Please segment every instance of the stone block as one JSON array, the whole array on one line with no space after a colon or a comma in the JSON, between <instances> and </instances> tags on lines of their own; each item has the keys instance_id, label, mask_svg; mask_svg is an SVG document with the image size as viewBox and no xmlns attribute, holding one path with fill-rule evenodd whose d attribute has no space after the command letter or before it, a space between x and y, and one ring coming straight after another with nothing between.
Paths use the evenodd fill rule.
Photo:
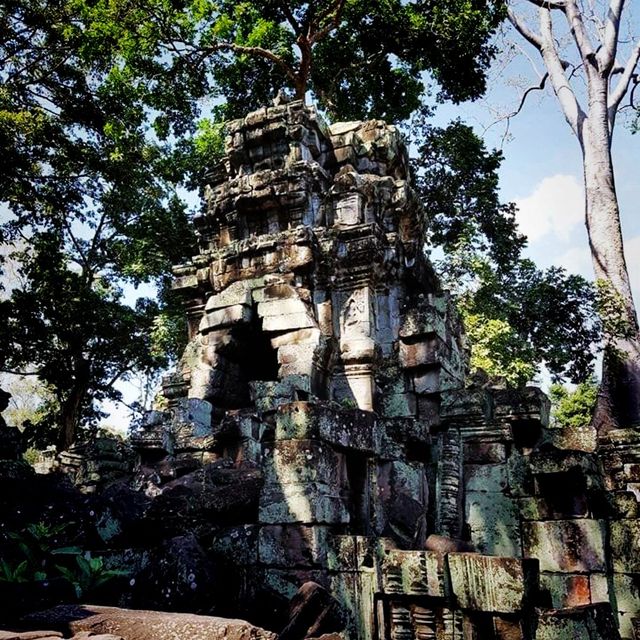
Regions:
<instances>
[{"instance_id":1,"label":"stone block","mask_svg":"<svg viewBox=\"0 0 640 640\"><path fill-rule=\"evenodd\" d=\"M241 565L256 566L258 559L258 535L259 527L256 525L242 525L240 526L232 527L216 533L212 540L210 548L214 554L219 554L231 560L237 565Z\"/></svg>"},{"instance_id":2,"label":"stone block","mask_svg":"<svg viewBox=\"0 0 640 640\"><path fill-rule=\"evenodd\" d=\"M271 340L271 344L273 348L278 349L281 347L292 345L299 345L318 344L320 337L320 330L316 328L307 328L303 329L297 330L274 336Z\"/></svg>"},{"instance_id":3,"label":"stone block","mask_svg":"<svg viewBox=\"0 0 640 640\"><path fill-rule=\"evenodd\" d=\"M381 400L381 411L384 416L391 417L403 417L416 416L417 410L416 395L412 392L403 392L399 393L384 394Z\"/></svg>"},{"instance_id":4,"label":"stone block","mask_svg":"<svg viewBox=\"0 0 640 640\"><path fill-rule=\"evenodd\" d=\"M506 460L506 446L504 443L492 442L467 442L464 446L464 460L466 464L473 464L504 463Z\"/></svg>"},{"instance_id":5,"label":"stone block","mask_svg":"<svg viewBox=\"0 0 640 640\"><path fill-rule=\"evenodd\" d=\"M425 337L422 341L408 343L404 341L399 341L399 358L401 366L405 368L414 368L426 365L432 365L441 362L446 357L448 349L445 342L440 337L433 337L429 338Z\"/></svg>"},{"instance_id":6,"label":"stone block","mask_svg":"<svg viewBox=\"0 0 640 640\"><path fill-rule=\"evenodd\" d=\"M194 430L193 435L208 435L211 431L211 417L212 407L211 403L205 400L192 398L184 398L177 401L171 409L173 425L183 425L181 424L193 425Z\"/></svg>"},{"instance_id":7,"label":"stone block","mask_svg":"<svg viewBox=\"0 0 640 640\"><path fill-rule=\"evenodd\" d=\"M362 223L363 207L363 197L360 193L354 192L339 195L334 203L334 223L341 225L356 225ZM340 161L338 158L342 150L336 150L336 158Z\"/></svg>"},{"instance_id":8,"label":"stone block","mask_svg":"<svg viewBox=\"0 0 640 640\"><path fill-rule=\"evenodd\" d=\"M259 562L267 566L296 567L307 567L326 564L328 545L328 528L321 526L308 526L296 524L289 524L285 525L269 525L260 527L258 547Z\"/></svg>"},{"instance_id":9,"label":"stone block","mask_svg":"<svg viewBox=\"0 0 640 640\"><path fill-rule=\"evenodd\" d=\"M414 391L418 394L430 394L440 392L440 368L434 368L430 370L413 373L412 378Z\"/></svg>"},{"instance_id":10,"label":"stone block","mask_svg":"<svg viewBox=\"0 0 640 640\"><path fill-rule=\"evenodd\" d=\"M552 608L557 609L561 609L587 605L591 603L591 599L590 576L585 574L569 574L547 573L544 572L540 574L540 587L542 591L546 591L550 594Z\"/></svg>"},{"instance_id":11,"label":"stone block","mask_svg":"<svg viewBox=\"0 0 640 640\"><path fill-rule=\"evenodd\" d=\"M277 357L278 363L289 367L296 366L304 373L310 374L315 350L317 343L309 343L305 344L291 344L281 346L278 350Z\"/></svg>"},{"instance_id":12,"label":"stone block","mask_svg":"<svg viewBox=\"0 0 640 640\"><path fill-rule=\"evenodd\" d=\"M401 443L405 443L409 446L416 445L425 445L430 443L430 429L429 424L421 420L418 420L413 417L405 418L396 417L398 418L388 418L379 420L380 429L390 440Z\"/></svg>"},{"instance_id":13,"label":"stone block","mask_svg":"<svg viewBox=\"0 0 640 640\"><path fill-rule=\"evenodd\" d=\"M258 314L261 318L276 317L284 315L299 314L310 314L311 310L308 304L306 303L295 294L295 288L287 287L293 289L293 293L296 297L283 298L279 299L273 299L258 303L257 308Z\"/></svg>"},{"instance_id":14,"label":"stone block","mask_svg":"<svg viewBox=\"0 0 640 640\"><path fill-rule=\"evenodd\" d=\"M276 484L265 485L260 497L259 520L265 524L275 524L298 523L306 524L323 523L332 524L347 523L351 520L344 500L332 487L318 483L280 485Z\"/></svg>"},{"instance_id":15,"label":"stone block","mask_svg":"<svg viewBox=\"0 0 640 640\"><path fill-rule=\"evenodd\" d=\"M551 450L539 451L534 452L530 457L530 463L532 471L535 475L542 475L560 473L565 473L572 469L580 469L586 476L597 471L597 463L594 455L588 453L576 451L564 451L552 449Z\"/></svg>"},{"instance_id":16,"label":"stone block","mask_svg":"<svg viewBox=\"0 0 640 640\"><path fill-rule=\"evenodd\" d=\"M561 610L554 610L539 612L535 640L620 640L620 635L609 604L600 604Z\"/></svg>"},{"instance_id":17,"label":"stone block","mask_svg":"<svg viewBox=\"0 0 640 640\"><path fill-rule=\"evenodd\" d=\"M560 449L571 450L578 450L586 452L595 452L597 445L597 433L596 429L590 426L578 427L571 426L566 428L556 429L550 429L551 440L554 446Z\"/></svg>"},{"instance_id":18,"label":"stone block","mask_svg":"<svg viewBox=\"0 0 640 640\"><path fill-rule=\"evenodd\" d=\"M427 551L408 551L392 549L385 552L382 559L382 584L383 592L388 595L413 596L447 597L449 594L444 555Z\"/></svg>"},{"instance_id":19,"label":"stone block","mask_svg":"<svg viewBox=\"0 0 640 640\"><path fill-rule=\"evenodd\" d=\"M329 445L315 440L282 440L273 443L272 447L265 447L263 451L263 467L266 482L283 485L309 482L314 483L321 483L333 486L338 489L345 484L346 472L344 454L335 452Z\"/></svg>"},{"instance_id":20,"label":"stone block","mask_svg":"<svg viewBox=\"0 0 640 640\"><path fill-rule=\"evenodd\" d=\"M276 416L275 431L275 440L304 440L315 439L334 445L351 449L370 451L374 449L376 422L374 414L356 409L338 409L332 406L307 402L296 402L279 406Z\"/></svg>"},{"instance_id":21,"label":"stone block","mask_svg":"<svg viewBox=\"0 0 640 640\"><path fill-rule=\"evenodd\" d=\"M252 315L252 309L245 305L236 305L216 310L208 313L203 316L199 326L199 331L203 333L222 328L250 322Z\"/></svg>"},{"instance_id":22,"label":"stone block","mask_svg":"<svg viewBox=\"0 0 640 640\"><path fill-rule=\"evenodd\" d=\"M550 405L550 399L537 387L530 386L523 389L492 389L492 393L496 417L509 420L539 420L540 424L545 427L549 425Z\"/></svg>"},{"instance_id":23,"label":"stone block","mask_svg":"<svg viewBox=\"0 0 640 640\"><path fill-rule=\"evenodd\" d=\"M610 602L609 585L609 581L607 575L603 573L593 573L589 575L591 599L592 603Z\"/></svg>"},{"instance_id":24,"label":"stone block","mask_svg":"<svg viewBox=\"0 0 640 640\"><path fill-rule=\"evenodd\" d=\"M466 490L470 492L503 492L508 488L506 466L502 464L466 464L464 467L464 482Z\"/></svg>"},{"instance_id":25,"label":"stone block","mask_svg":"<svg viewBox=\"0 0 640 640\"><path fill-rule=\"evenodd\" d=\"M529 521L533 521L549 519L549 511L545 500L537 497L526 497L518 499L519 508L521 520Z\"/></svg>"},{"instance_id":26,"label":"stone block","mask_svg":"<svg viewBox=\"0 0 640 640\"><path fill-rule=\"evenodd\" d=\"M640 520L620 520L610 523L610 545L614 571L621 573L640 573L640 553L637 552L640 548Z\"/></svg>"},{"instance_id":27,"label":"stone block","mask_svg":"<svg viewBox=\"0 0 640 640\"><path fill-rule=\"evenodd\" d=\"M376 559L379 553L380 542L371 537L365 536L343 535L332 535L329 540L329 546L327 552L327 567L330 571L339 572L360 572L366 569L374 571L376 564Z\"/></svg>"},{"instance_id":28,"label":"stone block","mask_svg":"<svg viewBox=\"0 0 640 640\"><path fill-rule=\"evenodd\" d=\"M616 606L618 611L632 613L640 616L640 574L623 574L615 573L612 580Z\"/></svg>"},{"instance_id":29,"label":"stone block","mask_svg":"<svg viewBox=\"0 0 640 640\"><path fill-rule=\"evenodd\" d=\"M538 585L538 562L534 559L521 559L487 556L471 553L449 553L447 558L452 590L461 608L477 611L503 613L515 613L534 604Z\"/></svg>"},{"instance_id":30,"label":"stone block","mask_svg":"<svg viewBox=\"0 0 640 640\"><path fill-rule=\"evenodd\" d=\"M445 298L434 297L434 305L408 311L402 319L398 335L402 338L412 338L418 336L433 334L445 341L447 335L445 314L446 304Z\"/></svg>"},{"instance_id":31,"label":"stone block","mask_svg":"<svg viewBox=\"0 0 640 640\"><path fill-rule=\"evenodd\" d=\"M539 522L524 522L522 526L524 555L528 557L539 558L541 571L572 573L602 572L606 570L606 563L604 547L604 534L605 526L603 521L590 519L576 519Z\"/></svg>"},{"instance_id":32,"label":"stone block","mask_svg":"<svg viewBox=\"0 0 640 640\"><path fill-rule=\"evenodd\" d=\"M262 412L275 411L278 406L289 403L296 400L299 393L304 393L306 397L311 393L310 376L297 375L284 377L279 381L250 381L249 386L251 400L255 404L256 410Z\"/></svg>"},{"instance_id":33,"label":"stone block","mask_svg":"<svg viewBox=\"0 0 640 640\"><path fill-rule=\"evenodd\" d=\"M299 312L268 316L264 317L262 324L263 330L271 332L290 331L304 328L317 327L317 324L310 312Z\"/></svg>"},{"instance_id":34,"label":"stone block","mask_svg":"<svg viewBox=\"0 0 640 640\"><path fill-rule=\"evenodd\" d=\"M528 457L517 453L512 453L507 460L507 471L509 490L512 496L526 497L534 493L533 479L528 462Z\"/></svg>"},{"instance_id":35,"label":"stone block","mask_svg":"<svg viewBox=\"0 0 640 640\"><path fill-rule=\"evenodd\" d=\"M517 503L511 498L501 493L475 492L468 492L465 501L466 520L470 530L471 540L475 548L483 553L517 557L521 556L521 543L519 514Z\"/></svg>"},{"instance_id":36,"label":"stone block","mask_svg":"<svg viewBox=\"0 0 640 640\"><path fill-rule=\"evenodd\" d=\"M205 311L209 312L223 308L238 305L251 306L251 289L246 282L241 281L231 284L222 291L209 297L205 306Z\"/></svg>"},{"instance_id":37,"label":"stone block","mask_svg":"<svg viewBox=\"0 0 640 640\"><path fill-rule=\"evenodd\" d=\"M638 619L638 613L618 612L617 618L620 637L624 640L637 640L640 636L637 631L634 631L634 620Z\"/></svg>"}]
</instances>

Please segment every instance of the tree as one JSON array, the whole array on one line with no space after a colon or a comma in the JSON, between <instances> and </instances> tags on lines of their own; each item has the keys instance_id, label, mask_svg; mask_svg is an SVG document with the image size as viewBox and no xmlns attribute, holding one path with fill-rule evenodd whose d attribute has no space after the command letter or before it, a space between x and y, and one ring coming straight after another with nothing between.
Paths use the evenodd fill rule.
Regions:
<instances>
[{"instance_id":1,"label":"tree","mask_svg":"<svg viewBox=\"0 0 640 640\"><path fill-rule=\"evenodd\" d=\"M176 195L177 173L166 156L170 121L180 132L189 101L175 107L185 94L166 85L148 87L132 74L119 49L103 35L109 25L93 12L87 16L78 3L43 0L16 0L8 3L0 19L2 28L0 82L0 192L10 211L0 231L19 276L0 301L2 371L36 376L55 392L57 402L51 404L47 419L57 425L59 446L67 448L76 437L79 426L96 418L95 400L119 397L114 383L136 369L158 366L166 358L151 347L162 317L160 306L147 300L133 308L124 302L121 286L151 280L166 284L170 266L192 253L193 240L184 205ZM149 104L164 107L161 119L150 117Z\"/></svg>"},{"instance_id":2,"label":"tree","mask_svg":"<svg viewBox=\"0 0 640 640\"><path fill-rule=\"evenodd\" d=\"M521 255L527 240L518 232L514 204L501 202L498 193L498 171L503 157L499 151L489 151L469 126L456 121L445 128L433 127L423 116L414 119L413 134L420 142L413 165L415 185L429 215L429 244L441 248L444 256L435 262L444 286L454 293L472 347L471 364L473 368L482 368L492 376L504 378L511 385L523 384L532 379L544 363L554 380L569 380L578 383L591 377L598 344L601 338L601 327L596 315L596 291L586 280L555 267L542 271Z\"/></svg>"},{"instance_id":3,"label":"tree","mask_svg":"<svg viewBox=\"0 0 640 640\"><path fill-rule=\"evenodd\" d=\"M615 306L615 314L603 313L603 322L609 334L604 360L602 381L594 422L599 430L640 423L640 342L637 316L632 295L624 253L611 150L615 123L626 96L632 101L635 87L639 82L637 70L640 57L640 39L635 38L624 62L618 62L622 52L621 24L627 3L623 0L612 0L606 3L584 3L577 0L524 0L520 3L508 2L508 18L519 34L538 51L546 69L541 86L549 80L566 121L579 142L582 151L586 200L586 224L596 280L605 296L608 312ZM527 6L537 11L538 29L531 28L526 14ZM571 50L561 50L559 43L568 38L572 46Z\"/></svg>"},{"instance_id":4,"label":"tree","mask_svg":"<svg viewBox=\"0 0 640 640\"><path fill-rule=\"evenodd\" d=\"M559 427L572 429L590 426L598 395L598 384L593 378L580 384L572 391L559 384L552 385L549 392L552 402L552 422Z\"/></svg>"},{"instance_id":5,"label":"tree","mask_svg":"<svg viewBox=\"0 0 640 640\"><path fill-rule=\"evenodd\" d=\"M149 23L149 15L160 42L160 53L170 52L177 67L188 67L208 91L223 98L225 105L216 111L223 118L242 116L247 110L264 106L279 88L291 90L296 98L305 99L308 91L330 116L344 119L378 117L391 121L408 117L420 104L424 86L423 72L430 72L440 86L442 97L458 101L478 96L484 90L485 72L495 52L488 39L504 17L504 6L495 0L462 0L427 2L420 0L323 0L316 2L293 0L224 0L215 3L196 0L181 5L154 0L139 0L139 4L131 3L121 27L141 36L140 22Z\"/></svg>"}]
</instances>

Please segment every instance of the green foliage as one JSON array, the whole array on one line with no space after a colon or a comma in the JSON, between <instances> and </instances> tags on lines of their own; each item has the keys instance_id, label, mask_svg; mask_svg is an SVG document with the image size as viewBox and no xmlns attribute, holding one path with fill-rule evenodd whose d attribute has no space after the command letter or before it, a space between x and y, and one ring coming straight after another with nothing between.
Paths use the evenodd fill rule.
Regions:
<instances>
[{"instance_id":1,"label":"green foliage","mask_svg":"<svg viewBox=\"0 0 640 640\"><path fill-rule=\"evenodd\" d=\"M129 572L125 570L115 569L109 569L105 566L103 558L99 557L93 558L88 552L83 555L76 555L75 560L76 566L72 569L62 566L56 566L61 575L73 585L79 599L85 597L106 583L118 577L128 576Z\"/></svg>"},{"instance_id":2,"label":"green foliage","mask_svg":"<svg viewBox=\"0 0 640 640\"><path fill-rule=\"evenodd\" d=\"M417 159L413 161L416 187L430 218L429 242L442 249L443 257L435 263L444 284L454 294L465 322L472 350L471 361L473 367L485 369L492 376L503 377L512 385L522 384L533 377L544 363L555 380L567 379L578 382L590 377L602 332L597 314L595 290L588 282L559 268L539 269L530 261L520 256L527 240L518 232L514 204L501 204L498 192L498 170L503 157L499 152L489 151L468 126L456 121L445 128L434 128L421 113L413 122L412 132L421 139Z\"/></svg>"},{"instance_id":3,"label":"green foliage","mask_svg":"<svg viewBox=\"0 0 640 640\"><path fill-rule=\"evenodd\" d=\"M471 359L470 363L473 370L483 369L492 378L502 378L511 386L523 385L536 374L535 357L533 350L515 331L505 320L487 317L481 314L467 313L463 310L462 315L467 335L471 345Z\"/></svg>"},{"instance_id":4,"label":"green foliage","mask_svg":"<svg viewBox=\"0 0 640 640\"><path fill-rule=\"evenodd\" d=\"M177 83L168 63L152 58L160 55L157 29L139 13L132 15L124 2L10 0L0 18L3 35L0 51L4 64L0 70L0 192L10 211L0 228L0 239L10 247L9 258L20 265L17 277L0 303L0 347L5 371L36 373L56 400L42 405L43 415L32 421L43 435L58 430L60 446L69 446L81 425L89 425L99 417L94 401L120 397L113 384L134 372L165 365L169 356L153 349L149 337L157 315L175 312L176 304L169 304L167 277L171 265L193 254L194 240L185 205L177 191L186 170L180 162L185 154L173 146L174 136L185 134L191 127L196 89L185 76ZM132 306L125 299L123 285L132 289L143 282L154 282L160 291L160 303L143 300Z\"/></svg>"},{"instance_id":5,"label":"green foliage","mask_svg":"<svg viewBox=\"0 0 640 640\"><path fill-rule=\"evenodd\" d=\"M513 203L501 203L498 192L498 173L503 157L500 151L488 151L483 142L470 127L456 120L445 128L433 127L428 120L428 115L423 112L415 116L411 129L412 136L419 141L416 157L413 161L416 188L430 216L429 233L430 244L441 247L447 256L446 271L452 281L458 281L468 275L471 262L485 256L496 269L507 269L515 263L527 241L518 231Z\"/></svg>"},{"instance_id":6,"label":"green foliage","mask_svg":"<svg viewBox=\"0 0 640 640\"><path fill-rule=\"evenodd\" d=\"M13 567L3 559L0 559L0 581L14 583L23 583L29 581L28 570L29 568L27 560L24 560Z\"/></svg>"},{"instance_id":7,"label":"green foliage","mask_svg":"<svg viewBox=\"0 0 640 640\"><path fill-rule=\"evenodd\" d=\"M559 384L552 385L549 392L552 402L552 421L559 427L573 428L584 427L590 425L598 397L598 385L595 379L591 378L580 384L572 391Z\"/></svg>"},{"instance_id":8,"label":"green foliage","mask_svg":"<svg viewBox=\"0 0 640 640\"><path fill-rule=\"evenodd\" d=\"M154 0L140 0L119 5L118 23L111 24L113 14L100 3L90 11L99 23L110 23L110 37L128 48L127 62L156 82L158 68L164 65L175 79L188 74L192 95L218 95L223 101L215 110L217 120L243 115L246 111L266 105L280 87L290 90L302 99L308 91L332 117L347 119L375 116L392 120L406 118L420 103L427 72L440 85L442 98L462 100L480 96L485 86L485 71L495 52L488 40L504 16L504 4L495 1L464 0L430 2L391 0L323 0L319 2L222 0L216 3L198 0L178 4Z\"/></svg>"},{"instance_id":9,"label":"green foliage","mask_svg":"<svg viewBox=\"0 0 640 640\"><path fill-rule=\"evenodd\" d=\"M70 524L51 525L43 522L29 524L22 532L7 532L7 537L18 549L24 558L13 565L5 560L0 563L0 580L11 582L27 582L33 580L44 580L57 574L54 563L54 559L66 556L72 557L82 552L79 547L71 546L59 546L58 541Z\"/></svg>"},{"instance_id":10,"label":"green foliage","mask_svg":"<svg viewBox=\"0 0 640 640\"><path fill-rule=\"evenodd\" d=\"M611 282L607 280L598 279L595 284L597 293L596 300L597 309L603 326L603 331L608 341L612 341L618 338L623 338L632 339L636 337L637 331L633 321L623 297L613 286Z\"/></svg>"},{"instance_id":11,"label":"green foliage","mask_svg":"<svg viewBox=\"0 0 640 640\"><path fill-rule=\"evenodd\" d=\"M92 558L91 554L76 546L59 547L57 541L73 523L66 523L53 525L42 522L29 524L22 532L8 532L7 536L18 548L24 558L12 564L3 559L0 560L0 581L17 583L18 582L40 581L60 577L69 581L75 588L78 598L89 596L98 588L114 578L128 575L129 571L117 569L107 569L102 558ZM65 559L69 560L65 563L61 563Z\"/></svg>"}]
</instances>

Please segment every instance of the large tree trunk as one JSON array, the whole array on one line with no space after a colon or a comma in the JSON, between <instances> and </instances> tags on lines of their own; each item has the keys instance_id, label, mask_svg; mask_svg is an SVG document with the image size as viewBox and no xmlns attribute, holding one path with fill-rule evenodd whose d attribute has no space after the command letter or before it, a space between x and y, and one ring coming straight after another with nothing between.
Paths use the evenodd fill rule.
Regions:
<instances>
[{"instance_id":1,"label":"large tree trunk","mask_svg":"<svg viewBox=\"0 0 640 640\"><path fill-rule=\"evenodd\" d=\"M606 108L606 91L603 86L591 91L589 117L584 120L580 138L583 154L586 203L586 221L595 277L619 303L620 317L616 318L618 327L626 328L625 334L613 335L606 347L603 365L603 377L594 422L600 433L613 428L640 424L640 347L637 318L624 254L619 211L611 153L611 141ZM606 330L611 330L611 318L603 317Z\"/></svg>"},{"instance_id":2,"label":"large tree trunk","mask_svg":"<svg viewBox=\"0 0 640 640\"><path fill-rule=\"evenodd\" d=\"M82 414L82 410L87 396L90 368L88 362L82 358L79 358L76 363L74 378L74 384L65 400L62 404L60 419L61 423L57 446L59 451L68 450L75 441Z\"/></svg>"}]
</instances>

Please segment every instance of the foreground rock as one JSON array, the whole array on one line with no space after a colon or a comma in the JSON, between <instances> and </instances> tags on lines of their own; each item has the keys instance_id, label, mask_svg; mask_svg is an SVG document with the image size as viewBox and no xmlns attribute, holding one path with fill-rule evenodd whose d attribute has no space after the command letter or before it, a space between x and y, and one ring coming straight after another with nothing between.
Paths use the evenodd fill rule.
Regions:
<instances>
[{"instance_id":1,"label":"foreground rock","mask_svg":"<svg viewBox=\"0 0 640 640\"><path fill-rule=\"evenodd\" d=\"M75 634L88 631L98 634L115 634L127 640L157 640L169 638L196 640L275 640L276 634L254 626L247 622L240 620L195 615L124 609L91 605L62 605L28 616L26 621L34 625L44 625L63 632L71 632Z\"/></svg>"},{"instance_id":2,"label":"foreground rock","mask_svg":"<svg viewBox=\"0 0 640 640\"><path fill-rule=\"evenodd\" d=\"M56 640L64 637L62 633L58 631L47 630L25 631L21 632L17 631L8 631L0 630L0 640ZM124 640L122 637L111 634L97 634L87 631L82 631L72 636L69 640L100 640Z\"/></svg>"}]
</instances>

